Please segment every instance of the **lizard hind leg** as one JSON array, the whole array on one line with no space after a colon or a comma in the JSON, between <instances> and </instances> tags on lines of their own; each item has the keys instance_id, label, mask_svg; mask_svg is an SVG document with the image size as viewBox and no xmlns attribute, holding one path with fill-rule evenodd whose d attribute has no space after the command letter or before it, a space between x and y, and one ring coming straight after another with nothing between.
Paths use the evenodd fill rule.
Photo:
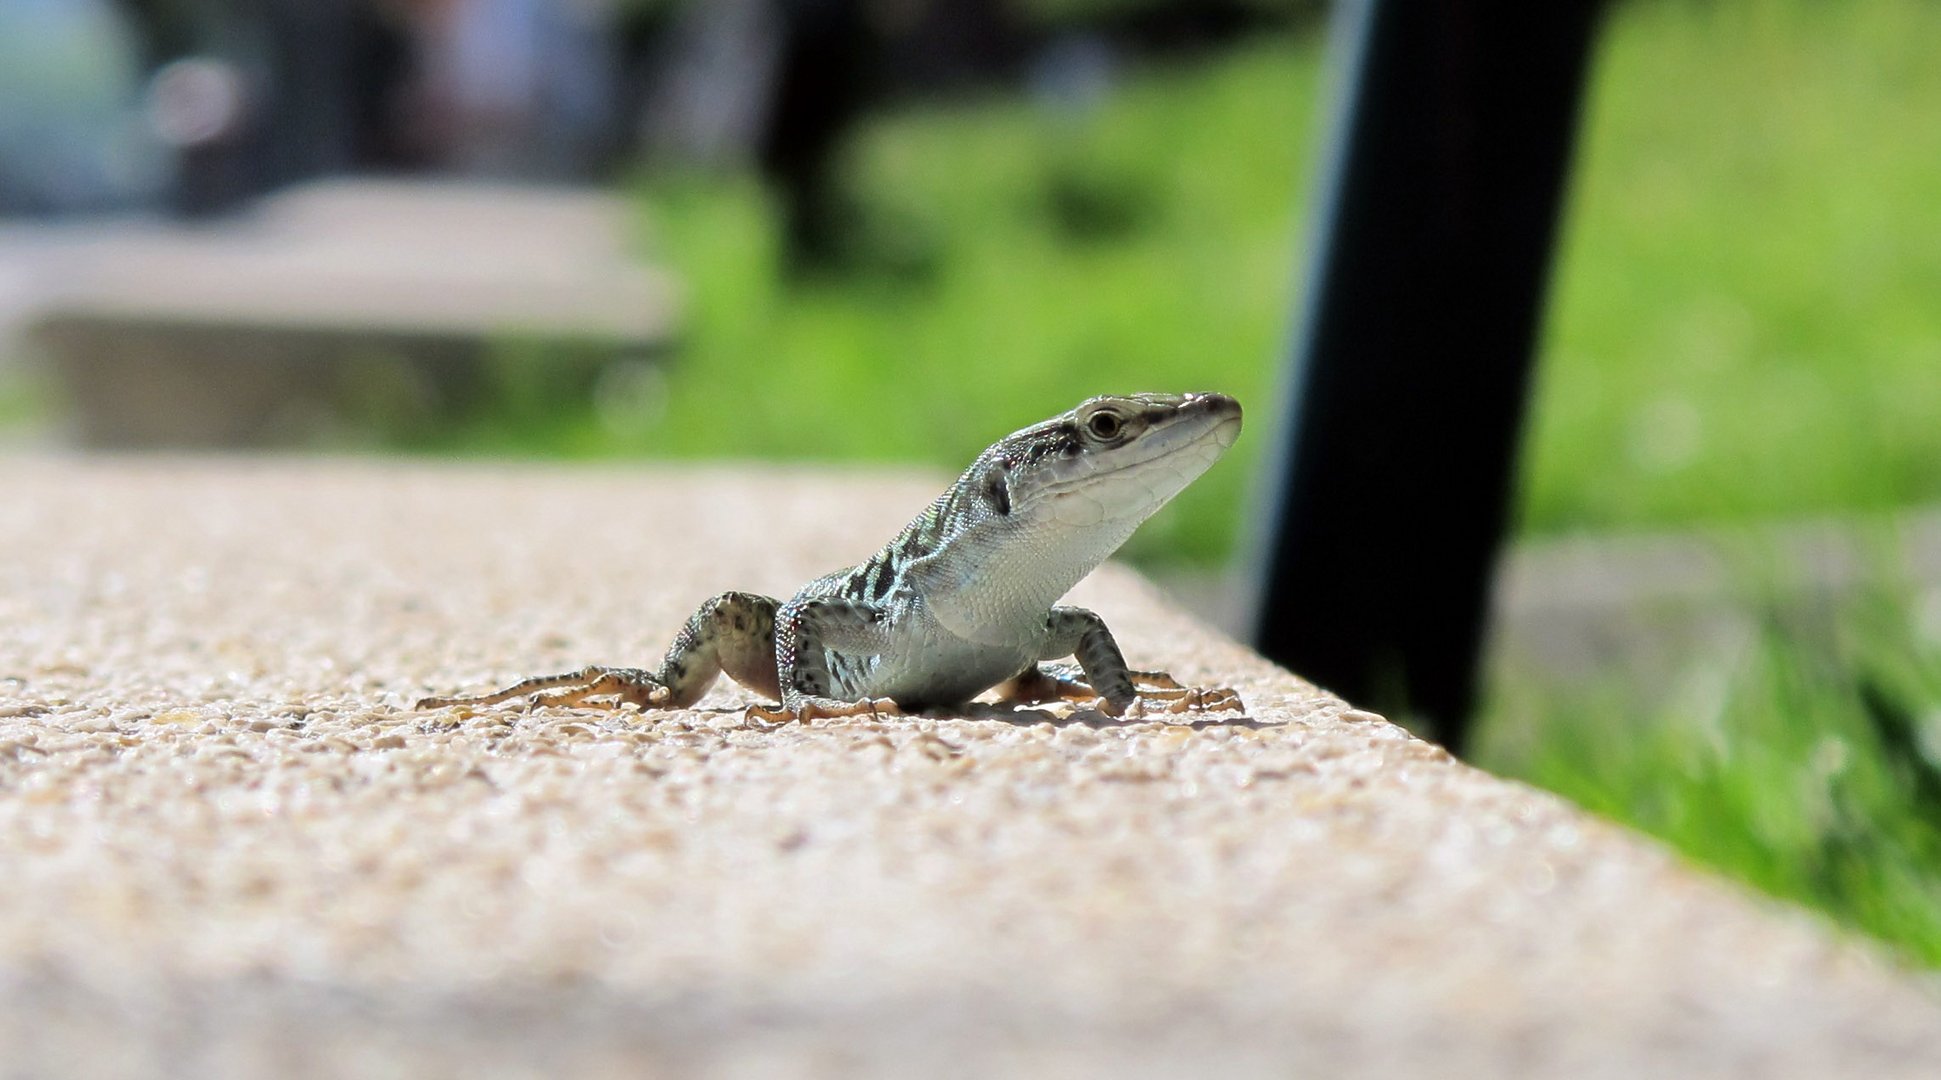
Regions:
<instances>
[{"instance_id":1,"label":"lizard hind leg","mask_svg":"<svg viewBox=\"0 0 1941 1080\"><path fill-rule=\"evenodd\" d=\"M643 708L660 707L667 702L669 691L653 674L640 669L589 666L574 672L528 678L497 691L480 695L424 698L414 705L419 710L458 706L491 705L526 696L531 707L578 705L589 698L608 697L616 699L616 704L633 703Z\"/></svg>"},{"instance_id":2,"label":"lizard hind leg","mask_svg":"<svg viewBox=\"0 0 1941 1080\"><path fill-rule=\"evenodd\" d=\"M1127 670L1137 690L1135 700L1120 711L1135 716L1153 712L1179 713L1244 709L1244 703L1233 689L1188 686L1166 672ZM1084 677L1076 664L1042 664L1029 669L998 687L998 704L1002 706L1040 705L1060 701L1100 701L1103 697ZM1104 702L1102 710L1115 715L1113 703Z\"/></svg>"},{"instance_id":3,"label":"lizard hind leg","mask_svg":"<svg viewBox=\"0 0 1941 1080\"><path fill-rule=\"evenodd\" d=\"M1081 666L1070 661L1035 665L997 687L998 703L1006 705L1027 705L1044 704L1062 700L1089 701L1101 695L1085 678ZM1172 692L1193 690L1166 672L1128 669L1126 673L1144 697L1169 698Z\"/></svg>"},{"instance_id":4,"label":"lizard hind leg","mask_svg":"<svg viewBox=\"0 0 1941 1080\"><path fill-rule=\"evenodd\" d=\"M614 705L634 704L644 709L684 709L701 699L722 672L758 692L773 693L776 685L773 644L775 600L750 593L726 592L707 600L686 622L656 670L591 666L575 672L526 679L493 693L474 696L425 698L416 705L419 710L457 705L488 705L528 696L532 708L580 705L593 698L612 699Z\"/></svg>"},{"instance_id":5,"label":"lizard hind leg","mask_svg":"<svg viewBox=\"0 0 1941 1080\"><path fill-rule=\"evenodd\" d=\"M1003 706L1038 705L1064 700L1090 700L1098 695L1074 664L1036 664L996 687L997 703Z\"/></svg>"}]
</instances>

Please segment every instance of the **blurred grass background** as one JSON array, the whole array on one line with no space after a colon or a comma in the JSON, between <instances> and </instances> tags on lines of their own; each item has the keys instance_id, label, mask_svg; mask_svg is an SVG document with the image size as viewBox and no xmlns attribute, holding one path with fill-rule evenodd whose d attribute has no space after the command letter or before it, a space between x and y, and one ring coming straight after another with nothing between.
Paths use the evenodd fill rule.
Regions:
<instances>
[{"instance_id":1,"label":"blurred grass background","mask_svg":"<svg viewBox=\"0 0 1941 1080\"><path fill-rule=\"evenodd\" d=\"M1907 0L1846 3L1742 0L1723 3L1636 2L1617 6L1598 59L1532 418L1522 525L1529 532L1671 524L1883 508L1935 500L1941 484L1941 208L1941 70L1929 45L1941 28L1941 7Z\"/></svg>"},{"instance_id":2,"label":"blurred grass background","mask_svg":"<svg viewBox=\"0 0 1941 1080\"><path fill-rule=\"evenodd\" d=\"M1649 2L1617 6L1598 59L1531 416L1520 521L1524 535L1681 527L1887 510L1935 503L1941 470L1941 232L1941 68L1926 45L1941 28L1941 6L1892 0L1852 3L1747 0L1712 4ZM1750 594L1739 605L1748 636L1699 646L1677 672L1643 675L1619 665L1591 686L1493 684L1477 759L1664 838L1690 856L1889 941L1916 963L1941 964L1941 597L1908 580L1839 599L1803 618L1798 600ZM1883 566L1900 555L1886 538L1876 544Z\"/></svg>"}]
</instances>

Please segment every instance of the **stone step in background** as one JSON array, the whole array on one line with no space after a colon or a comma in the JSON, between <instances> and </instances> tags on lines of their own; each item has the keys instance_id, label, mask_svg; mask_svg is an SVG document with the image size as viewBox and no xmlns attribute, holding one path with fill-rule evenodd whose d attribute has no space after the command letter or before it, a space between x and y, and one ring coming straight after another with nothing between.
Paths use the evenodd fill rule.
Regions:
<instances>
[{"instance_id":1,"label":"stone step in background","mask_svg":"<svg viewBox=\"0 0 1941 1080\"><path fill-rule=\"evenodd\" d=\"M132 220L85 227L16 225L1 231L0 363L9 352L38 354L50 367L71 409L76 440L97 447L233 447L346 441L336 430L383 422L405 426L458 415L489 390L493 349L514 345L530 365L546 357L562 378L592 383L602 365L615 359L640 361L664 351L678 324L679 290L670 273L644 262L643 225L624 196L582 189L472 183L344 179L313 183L275 194L233 218L191 225Z\"/></svg>"}]
</instances>

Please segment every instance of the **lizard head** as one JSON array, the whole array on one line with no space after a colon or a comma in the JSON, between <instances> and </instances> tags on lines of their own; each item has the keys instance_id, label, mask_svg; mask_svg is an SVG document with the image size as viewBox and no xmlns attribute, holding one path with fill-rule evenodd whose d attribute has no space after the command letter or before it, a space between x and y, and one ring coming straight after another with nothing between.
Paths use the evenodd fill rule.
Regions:
<instances>
[{"instance_id":1,"label":"lizard head","mask_svg":"<svg viewBox=\"0 0 1941 1080\"><path fill-rule=\"evenodd\" d=\"M1101 527L1123 538L1202 474L1238 439L1243 412L1234 397L1215 393L1096 396L1068 412L1010 435L983 453L965 478L989 502L992 512L1017 524L1042 524L1074 529Z\"/></svg>"},{"instance_id":2,"label":"lizard head","mask_svg":"<svg viewBox=\"0 0 1941 1080\"><path fill-rule=\"evenodd\" d=\"M912 574L929 610L947 628L970 641L1009 641L1042 628L1048 608L1121 546L1138 526L1207 470L1237 440L1242 411L1235 399L1219 393L1093 397L1070 411L1007 436L983 452L950 490L891 545L892 556L914 560Z\"/></svg>"}]
</instances>

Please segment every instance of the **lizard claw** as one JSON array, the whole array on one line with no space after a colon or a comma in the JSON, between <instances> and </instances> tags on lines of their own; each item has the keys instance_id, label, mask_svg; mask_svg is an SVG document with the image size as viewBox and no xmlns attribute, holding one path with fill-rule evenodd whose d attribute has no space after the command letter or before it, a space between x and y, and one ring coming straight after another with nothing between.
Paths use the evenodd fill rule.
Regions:
<instances>
[{"instance_id":1,"label":"lizard claw","mask_svg":"<svg viewBox=\"0 0 1941 1080\"><path fill-rule=\"evenodd\" d=\"M1106 698L1100 697L1093 702L1093 707L1102 713L1115 719L1135 719L1145 715L1143 702L1138 696L1125 703L1118 703Z\"/></svg>"}]
</instances>

